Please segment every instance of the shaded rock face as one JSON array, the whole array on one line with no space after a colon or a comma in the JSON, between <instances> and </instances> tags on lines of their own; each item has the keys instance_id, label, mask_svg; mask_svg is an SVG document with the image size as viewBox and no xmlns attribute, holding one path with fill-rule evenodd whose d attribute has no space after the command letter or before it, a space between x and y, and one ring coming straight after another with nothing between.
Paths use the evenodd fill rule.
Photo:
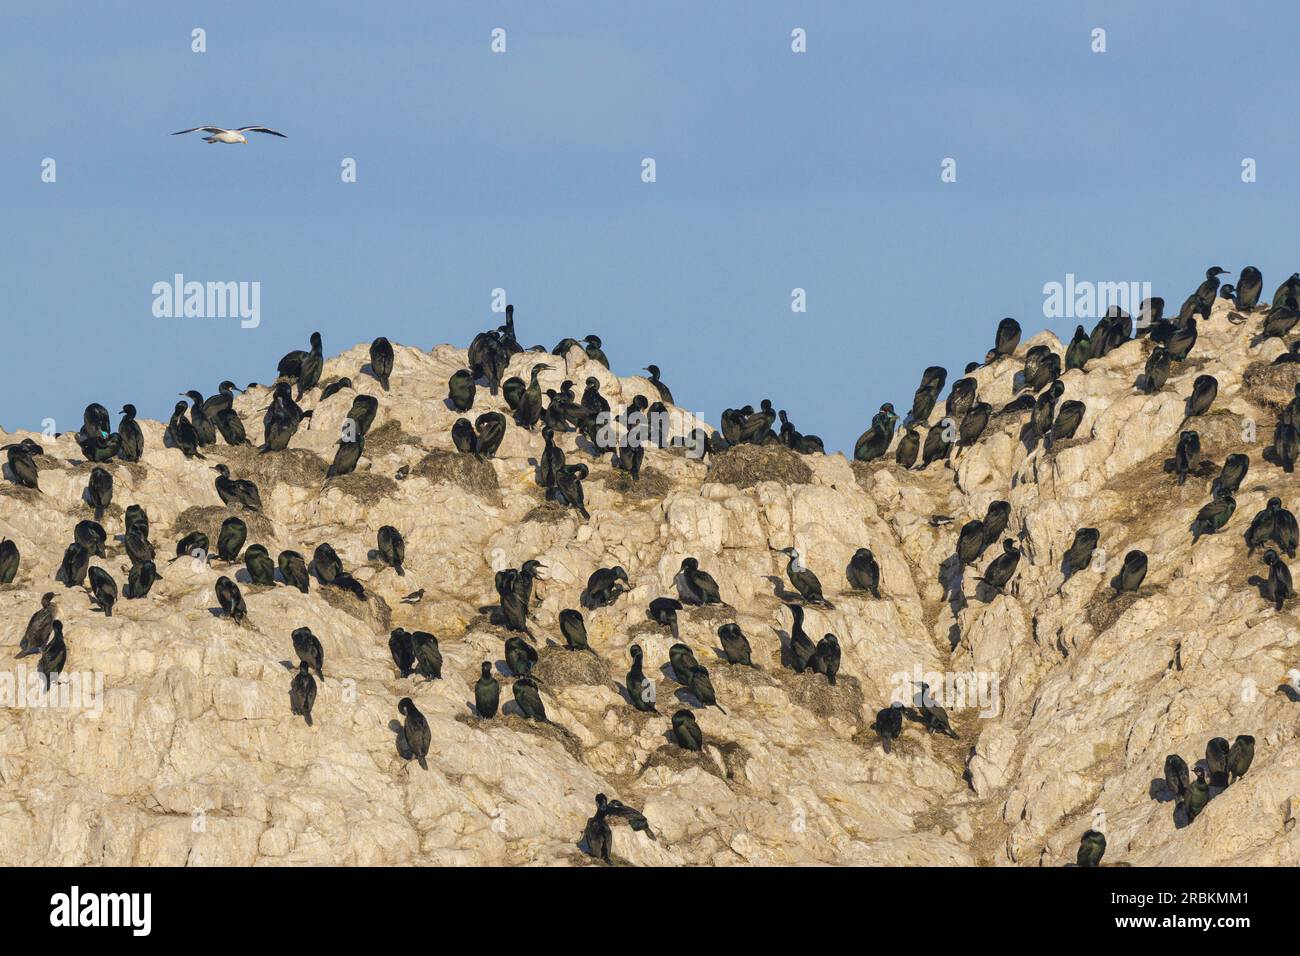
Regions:
<instances>
[{"instance_id":1,"label":"shaded rock face","mask_svg":"<svg viewBox=\"0 0 1300 956\"><path fill-rule=\"evenodd\" d=\"M23 561L15 583L0 588L4 640L15 647L43 592L53 589L69 650L65 676L89 674L86 706L40 707L0 698L0 855L15 864L562 864L587 862L578 845L598 791L645 811L658 841L614 821L614 859L639 864L1057 864L1072 861L1083 830L1105 829L1108 864L1297 864L1300 702L1278 688L1300 661L1295 608L1277 613L1248 579L1268 573L1240 535L1272 493L1294 508L1300 485L1261 457L1291 379L1259 371L1285 346L1254 342L1263 314L1233 327L1218 303L1192 354L1219 378L1218 400L1203 433L1206 458L1244 451L1252 461L1229 526L1193 546L1189 528L1212 479L1192 476L1181 489L1162 468L1177 442L1196 363L1175 368L1163 393L1136 391L1148 346L1137 341L1064 376L1065 396L1088 405L1076 438L1052 448L1021 438L1027 415L995 415L979 443L923 471L904 472L889 458L855 469L841 455L788 457L781 449L742 449L718 464L647 448L648 494L561 435L568 460L588 462L587 521L543 499L534 478L542 437L509 425L497 458L482 464L449 459L454 412L445 405L448 378L466 362L464 350L398 348L390 393L364 372L365 345L326 361L324 381L349 375L357 389L302 402L316 413L283 458L210 445L202 462L163 446L163 425L142 420L147 450L139 467L112 463L115 505L145 507L163 576L144 599L119 599L111 619L93 610L85 592L52 580L76 522L86 516L84 467L72 435L42 441L41 493L0 495L0 535L18 543ZM367 591L364 600L342 590L251 586L242 562L169 560L187 530L214 534L228 513L246 518L249 543L310 555L327 541ZM490 623L494 571L536 558L545 565L529 620L542 656L535 673L551 725L523 719L513 697L500 628ZM1196 765L1211 737L1255 736L1251 770L1183 828L1159 780L1167 753ZM721 708L702 706L669 667L670 631L646 617L652 598L677 595L673 580L687 555L716 578L725 605L679 611L680 638L708 670ZM808 606L803 628L813 641L835 633L843 655L837 683L788 669L793 590L779 549L793 546L820 579L830 607ZM977 582L1000 543L961 573L952 557L960 527L1000 498L1012 504L1006 532L1023 553L1005 594ZM584 616L591 651L564 651L556 615L574 607L593 569L625 567L632 591ZM323 480L343 420L358 390L380 399L372 436L351 481ZM294 628L309 627L325 650L311 727L289 710ZM388 627L428 631L439 638L443 679L400 678L387 650ZM594 374L615 411L653 388L645 378L619 378L574 350L540 379L544 389ZM981 399L1002 408L1029 345L1063 346L1047 333L1022 344L1017 356L974 371ZM259 484L262 517L223 507L212 485L216 462ZM432 730L427 772L408 759L396 703L409 695ZM632 642L642 646L659 712L634 711L623 687ZM1080 526L1100 529L1098 559L1063 583L1062 558ZM1112 602L1110 580L1131 548L1151 556L1143 588ZM927 733L914 704L919 680L932 686L959 737ZM846 566L866 546L880 565L880 601L848 587ZM216 614L215 579L223 573L240 583L249 612L242 626ZM502 685L499 715L483 720L473 710L474 684L486 659ZM754 668L727 665L716 630L734 620L751 642ZM91 559L125 585L122 514L107 513L108 557ZM376 532L389 524L406 537L404 578L376 558ZM900 737L887 755L871 725L893 699L908 705ZM705 746L691 753L672 743L669 717L692 708ZM256 443L270 392L258 387L234 402ZM4 656L0 681L32 672L36 659ZM472 415L506 408L480 387ZM507 374L525 376L538 356L516 355ZM676 408L679 434L702 422Z\"/></svg>"}]
</instances>

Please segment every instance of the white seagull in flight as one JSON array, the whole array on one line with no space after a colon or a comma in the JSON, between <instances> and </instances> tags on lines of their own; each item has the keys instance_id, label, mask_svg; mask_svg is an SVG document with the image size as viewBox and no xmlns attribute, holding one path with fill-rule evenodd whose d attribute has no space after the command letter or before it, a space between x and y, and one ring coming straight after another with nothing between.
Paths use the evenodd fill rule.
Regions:
<instances>
[{"instance_id":1,"label":"white seagull in flight","mask_svg":"<svg viewBox=\"0 0 1300 956\"><path fill-rule=\"evenodd\" d=\"M180 135L197 131L202 131L212 134L204 139L208 144L219 143L234 144L238 143L247 144L248 140L243 133L250 131L269 134L283 138L287 138L284 134L269 128L261 126L252 126L235 129L225 129L213 126L205 126L179 131L171 135Z\"/></svg>"}]
</instances>

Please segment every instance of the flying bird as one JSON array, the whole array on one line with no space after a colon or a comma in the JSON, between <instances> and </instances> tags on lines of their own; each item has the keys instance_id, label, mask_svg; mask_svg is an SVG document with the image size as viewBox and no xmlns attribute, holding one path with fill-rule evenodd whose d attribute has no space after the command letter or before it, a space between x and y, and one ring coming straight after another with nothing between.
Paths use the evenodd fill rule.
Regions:
<instances>
[{"instance_id":1,"label":"flying bird","mask_svg":"<svg viewBox=\"0 0 1300 956\"><path fill-rule=\"evenodd\" d=\"M283 138L287 138L284 134L269 128L261 126L252 126L235 129L225 129L213 126L204 126L179 131L171 135L180 135L197 131L202 131L212 134L204 139L206 143L247 144L246 132L256 132L270 134Z\"/></svg>"}]
</instances>

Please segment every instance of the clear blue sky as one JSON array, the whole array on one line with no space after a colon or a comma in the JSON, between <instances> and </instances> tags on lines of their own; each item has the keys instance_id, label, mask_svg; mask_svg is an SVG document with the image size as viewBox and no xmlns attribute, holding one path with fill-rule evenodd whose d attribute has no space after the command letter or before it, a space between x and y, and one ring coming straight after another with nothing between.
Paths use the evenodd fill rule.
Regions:
<instances>
[{"instance_id":1,"label":"clear blue sky","mask_svg":"<svg viewBox=\"0 0 1300 956\"><path fill-rule=\"evenodd\" d=\"M165 417L181 390L272 379L277 358L321 329L328 355L381 334L408 345L460 344L501 319L489 311L491 289L507 288L525 346L598 332L618 373L656 361L679 402L716 423L721 409L770 398L833 448L850 448L884 399L906 408L925 365L945 364L952 380L991 345L996 321L1012 314L1030 334L1044 327L1042 285L1070 274L1100 281L1147 281L1176 308L1210 265L1262 268L1266 294L1300 265L1295 223L1300 204L1297 15L1293 4L740 2L178 3L170 2L6 4L0 19L6 143L0 153L0 265L6 321L0 360L0 421L5 427L76 426L89 400ZM191 279L260 281L262 322L153 318L151 285L179 271ZM211 146L171 131L204 124L275 126L290 138L257 137L250 146ZM791 288L807 289L808 313L790 313ZM807 29L808 53L790 52L791 28ZM341 158L356 158L359 182L340 182ZM507 30L507 53L489 52L492 28ZM190 52L191 28L206 29L207 53ZM939 182L944 157L957 159L957 183ZM640 161L656 158L658 182L642 184ZM1258 161L1258 182L1241 183L1242 158ZM56 159L58 183L40 182L43 158ZM1107 53L1090 51L1092 28L1107 30Z\"/></svg>"}]
</instances>

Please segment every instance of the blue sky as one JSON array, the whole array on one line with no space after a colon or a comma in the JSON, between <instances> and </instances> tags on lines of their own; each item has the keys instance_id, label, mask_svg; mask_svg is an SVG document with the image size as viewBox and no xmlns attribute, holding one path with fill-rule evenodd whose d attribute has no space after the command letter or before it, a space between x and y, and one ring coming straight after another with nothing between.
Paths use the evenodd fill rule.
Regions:
<instances>
[{"instance_id":1,"label":"blue sky","mask_svg":"<svg viewBox=\"0 0 1300 956\"><path fill-rule=\"evenodd\" d=\"M407 345L464 344L492 324L491 289L507 289L525 346L597 332L619 373L657 362L680 403L716 423L721 409L768 398L831 448L850 449L882 400L907 408L923 367L942 363L956 379L967 361L983 358L1001 316L1016 316L1029 334L1044 327L1042 285L1070 274L1098 281L1147 281L1176 308L1210 265L1262 268L1266 295L1300 264L1293 251L1300 178L1300 129L1290 118L1300 84L1294 10L1279 3L986 3L728 2L548 3L10 3L0 15L0 80L4 81L7 141L0 155L0 270L6 306L0 425L75 427L88 401L164 418L181 390L272 379L277 358L320 329L329 355L381 334ZM180 272L190 279L260 281L262 322L255 330L226 319L155 319L151 286ZM257 137L250 146L211 146L170 132L201 124L273 126L290 138ZM807 29L808 53L790 52L792 28ZM808 313L790 312L792 288L807 289ZM358 182L340 182L342 158L356 158ZM192 28L206 29L207 53L190 52ZM1241 182L1242 158L1257 160L1258 182ZM506 29L507 53L489 51L494 27ZM957 182L939 181L944 157L957 160ZM656 159L657 183L641 182L642 158ZM57 183L40 182L43 158L57 161ZM1107 52L1091 52L1091 30L1105 28Z\"/></svg>"}]
</instances>

